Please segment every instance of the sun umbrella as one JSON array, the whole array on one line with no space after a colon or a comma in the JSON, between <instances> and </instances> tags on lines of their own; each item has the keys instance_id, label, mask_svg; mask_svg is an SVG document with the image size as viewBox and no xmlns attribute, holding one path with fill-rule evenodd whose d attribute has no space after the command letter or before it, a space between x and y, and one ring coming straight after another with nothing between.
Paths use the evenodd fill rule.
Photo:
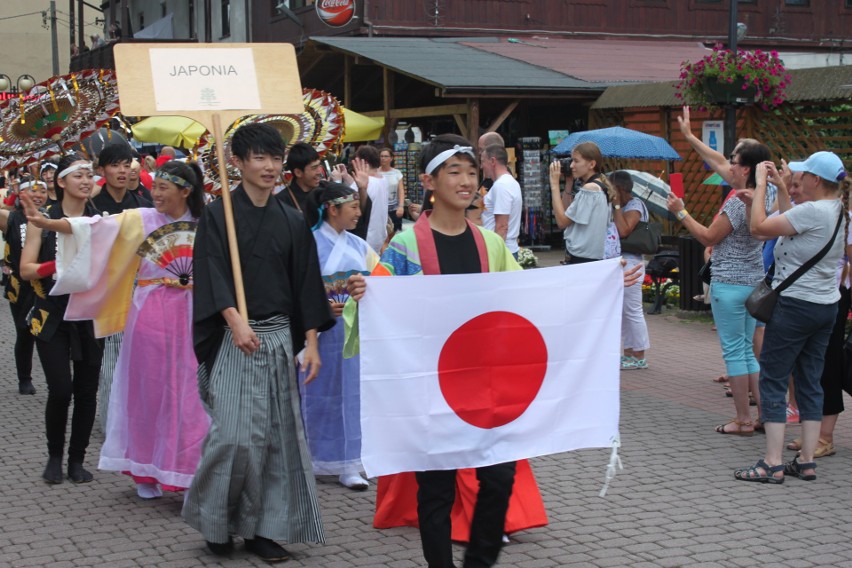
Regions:
<instances>
[{"instance_id":1,"label":"sun umbrella","mask_svg":"<svg viewBox=\"0 0 852 568\"><path fill-rule=\"evenodd\" d=\"M154 143L176 147L191 148L195 146L201 136L206 133L206 128L200 123L188 118L180 116L151 116L131 126L134 138L140 142Z\"/></svg>"},{"instance_id":2,"label":"sun umbrella","mask_svg":"<svg viewBox=\"0 0 852 568\"><path fill-rule=\"evenodd\" d=\"M702 182L703 185L728 185L723 179L718 173L714 173Z\"/></svg>"},{"instance_id":3,"label":"sun umbrella","mask_svg":"<svg viewBox=\"0 0 852 568\"><path fill-rule=\"evenodd\" d=\"M670 160L678 160L682 159L665 139L633 130L620 127L613 127L601 129L572 133L552 150L556 155L565 155L570 154L576 145L583 142L594 142L599 146L604 157L633 159Z\"/></svg>"},{"instance_id":4,"label":"sun umbrella","mask_svg":"<svg viewBox=\"0 0 852 568\"><path fill-rule=\"evenodd\" d=\"M71 149L101 128L120 110L114 70L96 69L54 77L37 85L17 98L6 100L0 108L0 168L26 165L43 160Z\"/></svg>"},{"instance_id":5,"label":"sun umbrella","mask_svg":"<svg viewBox=\"0 0 852 568\"><path fill-rule=\"evenodd\" d=\"M381 135L385 121L383 117L374 118L343 108L346 120L346 127L343 141L348 143L352 142L371 141L378 139Z\"/></svg>"},{"instance_id":6,"label":"sun umbrella","mask_svg":"<svg viewBox=\"0 0 852 568\"><path fill-rule=\"evenodd\" d=\"M341 150L345 121L343 110L336 98L326 92L307 88L303 90L304 112L296 115L251 115L231 125L224 134L225 142L225 154L229 179L233 182L240 180L240 172L230 164L230 155L229 142L234 132L240 125L248 123L264 123L272 125L281 133L288 149L297 142L304 142L313 146L322 159L328 152L337 153ZM207 192L217 194L221 191L218 163L213 139L209 132L200 138L194 152L203 166L205 176L204 185Z\"/></svg>"},{"instance_id":7,"label":"sun umbrella","mask_svg":"<svg viewBox=\"0 0 852 568\"><path fill-rule=\"evenodd\" d=\"M651 174L635 170L623 170L629 174L633 181L632 195L643 200L648 207L649 211L670 220L675 220L674 216L667 208L666 203L666 199L671 190L669 184Z\"/></svg>"}]
</instances>

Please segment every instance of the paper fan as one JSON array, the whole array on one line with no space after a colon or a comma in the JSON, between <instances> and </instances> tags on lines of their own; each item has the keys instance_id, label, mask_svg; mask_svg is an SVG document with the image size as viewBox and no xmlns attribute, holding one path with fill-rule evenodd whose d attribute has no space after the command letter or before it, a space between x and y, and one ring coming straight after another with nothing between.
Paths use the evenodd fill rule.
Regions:
<instances>
[{"instance_id":1,"label":"paper fan","mask_svg":"<svg viewBox=\"0 0 852 568\"><path fill-rule=\"evenodd\" d=\"M191 281L193 273L193 247L197 226L197 222L181 221L164 225L149 234L136 251L138 255L174 275L184 287Z\"/></svg>"},{"instance_id":2,"label":"paper fan","mask_svg":"<svg viewBox=\"0 0 852 568\"><path fill-rule=\"evenodd\" d=\"M264 114L247 116L231 125L225 133L225 158L229 178L232 183L240 181L240 172L230 164L230 140L236 128L246 123L264 123L272 125L281 133L286 143L287 150L299 141L313 145L322 159L328 152L339 153L342 147L342 140L344 129L344 116L342 108L336 98L326 92L313 89L303 89L304 112L299 114L279 115ZM219 196L221 189L218 161L212 133L206 132L199 140L193 151L203 168L205 177L204 182L205 191Z\"/></svg>"},{"instance_id":3,"label":"paper fan","mask_svg":"<svg viewBox=\"0 0 852 568\"><path fill-rule=\"evenodd\" d=\"M7 100L0 106L0 159L0 168L29 165L63 153L96 132L119 111L119 100L114 70L94 69L55 77L36 85L16 98Z\"/></svg>"},{"instance_id":4,"label":"paper fan","mask_svg":"<svg viewBox=\"0 0 852 568\"><path fill-rule=\"evenodd\" d=\"M346 284L350 276L357 274L362 274L367 276L371 273L364 271L351 270L344 272L338 272L331 275L323 276L323 282L329 299L339 303L343 303L348 299L349 295Z\"/></svg>"}]
</instances>

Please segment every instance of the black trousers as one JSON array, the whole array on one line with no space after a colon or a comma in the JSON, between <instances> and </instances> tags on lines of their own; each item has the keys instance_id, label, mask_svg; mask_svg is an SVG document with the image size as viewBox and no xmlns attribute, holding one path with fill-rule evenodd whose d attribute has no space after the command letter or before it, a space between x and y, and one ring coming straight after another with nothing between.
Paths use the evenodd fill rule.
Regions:
<instances>
[{"instance_id":1,"label":"black trousers","mask_svg":"<svg viewBox=\"0 0 852 568\"><path fill-rule=\"evenodd\" d=\"M476 469L479 488L471 526L470 539L464 558L464 568L490 567L495 564L502 546L506 515L514 481L516 462L509 462ZM416 472L418 487L418 515L423 552L429 568L453 568L451 538L451 512L455 497L456 470Z\"/></svg>"},{"instance_id":2,"label":"black trousers","mask_svg":"<svg viewBox=\"0 0 852 568\"><path fill-rule=\"evenodd\" d=\"M28 328L20 325L19 324L27 314L20 314L22 309L17 303L9 303L15 325L16 339L14 347L14 352L17 375L19 382L32 379L31 375L32 369L32 361L34 349L35 339Z\"/></svg>"},{"instance_id":3,"label":"black trousers","mask_svg":"<svg viewBox=\"0 0 852 568\"><path fill-rule=\"evenodd\" d=\"M38 339L36 346L48 387L48 397L45 410L45 421L48 452L51 457L61 457L64 451L66 428L69 410L72 400L74 404L68 452L69 462L82 462L88 445L96 414L98 386L102 354L101 344L83 327L91 323L62 322L49 342Z\"/></svg>"},{"instance_id":4,"label":"black trousers","mask_svg":"<svg viewBox=\"0 0 852 568\"><path fill-rule=\"evenodd\" d=\"M836 415L844 411L843 392L844 375L845 371L844 361L845 327L852 300L849 289L841 286L840 291L841 297L838 303L838 314L827 347L824 366L821 382L824 394L823 409L823 415Z\"/></svg>"}]
</instances>

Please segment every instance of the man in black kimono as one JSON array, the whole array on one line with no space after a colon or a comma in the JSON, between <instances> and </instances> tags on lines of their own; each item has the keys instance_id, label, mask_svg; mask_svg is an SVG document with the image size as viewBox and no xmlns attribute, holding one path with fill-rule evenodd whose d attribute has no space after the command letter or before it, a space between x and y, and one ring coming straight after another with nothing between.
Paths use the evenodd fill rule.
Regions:
<instances>
[{"instance_id":1,"label":"man in black kimono","mask_svg":"<svg viewBox=\"0 0 852 568\"><path fill-rule=\"evenodd\" d=\"M304 213L305 206L308 194L317 188L323 177L323 171L318 152L310 145L300 141L292 146L287 155L287 168L293 175L293 182L276 195L278 199Z\"/></svg>"},{"instance_id":2,"label":"man in black kimono","mask_svg":"<svg viewBox=\"0 0 852 568\"><path fill-rule=\"evenodd\" d=\"M183 507L184 519L203 534L209 549L216 555L228 555L233 547L232 535L243 537L247 550L268 561L285 561L290 555L276 542L324 542L312 466L300 415L294 356L304 346L303 365L312 381L320 367L316 333L334 325L321 277L315 242L301 214L271 196L282 169L285 146L280 134L267 124L251 124L240 127L232 137L231 150L243 181L232 194L234 217L249 319L247 324L238 313L221 199L207 206L199 219L194 250L194 342L199 365L199 392L212 421L197 471Z\"/></svg>"}]
</instances>

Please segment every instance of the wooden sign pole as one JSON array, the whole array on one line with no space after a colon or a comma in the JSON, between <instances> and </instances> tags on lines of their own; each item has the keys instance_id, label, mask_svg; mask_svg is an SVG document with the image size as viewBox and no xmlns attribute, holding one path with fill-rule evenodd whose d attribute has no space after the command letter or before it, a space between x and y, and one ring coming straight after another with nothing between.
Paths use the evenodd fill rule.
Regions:
<instances>
[{"instance_id":1,"label":"wooden sign pole","mask_svg":"<svg viewBox=\"0 0 852 568\"><path fill-rule=\"evenodd\" d=\"M248 316L244 285L233 213L233 206L230 191L230 181L228 177L227 166L225 160L224 144L225 138L219 114L212 114L212 123L218 162L219 174L221 182L221 198L223 202L226 231L232 268L237 309L244 320L248 321Z\"/></svg>"},{"instance_id":2,"label":"wooden sign pole","mask_svg":"<svg viewBox=\"0 0 852 568\"><path fill-rule=\"evenodd\" d=\"M217 154L228 245L231 259L237 310L246 321L248 314L225 157L225 137L222 122L228 124L245 115L264 114L297 114L305 111L294 47L290 44L144 44L120 43L113 48L116 67L121 110L125 115L136 116L176 115L188 117L201 123L213 133Z\"/></svg>"}]
</instances>

